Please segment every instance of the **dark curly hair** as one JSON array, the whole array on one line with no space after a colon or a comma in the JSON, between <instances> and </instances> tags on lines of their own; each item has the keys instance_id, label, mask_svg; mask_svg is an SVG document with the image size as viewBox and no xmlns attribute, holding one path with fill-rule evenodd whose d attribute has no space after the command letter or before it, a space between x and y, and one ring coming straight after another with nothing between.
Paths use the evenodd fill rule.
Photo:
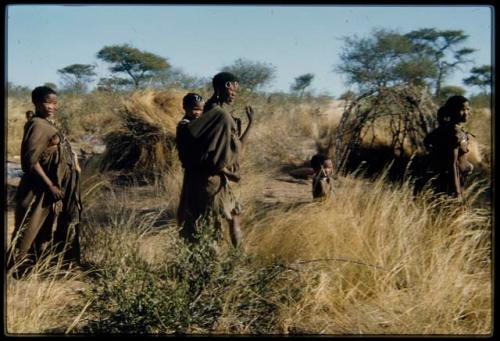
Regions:
<instances>
[{"instance_id":1,"label":"dark curly hair","mask_svg":"<svg viewBox=\"0 0 500 341\"><path fill-rule=\"evenodd\" d=\"M31 94L32 102L34 104L43 102L44 98L51 94L57 94L56 91L51 88L47 86L39 86L34 89Z\"/></svg>"},{"instance_id":2,"label":"dark curly hair","mask_svg":"<svg viewBox=\"0 0 500 341\"><path fill-rule=\"evenodd\" d=\"M212 82L212 83L214 90L218 89L222 89L224 88L226 83L229 82L239 82L238 78L233 74L229 72L220 72L213 77Z\"/></svg>"},{"instance_id":3,"label":"dark curly hair","mask_svg":"<svg viewBox=\"0 0 500 341\"><path fill-rule=\"evenodd\" d=\"M469 102L469 99L463 96L459 95L455 95L448 98L448 99L443 106L439 108L437 115L437 119L440 124L451 121L455 119L455 117L462 107L464 103Z\"/></svg>"},{"instance_id":4,"label":"dark curly hair","mask_svg":"<svg viewBox=\"0 0 500 341\"><path fill-rule=\"evenodd\" d=\"M202 96L196 93L189 93L183 97L183 106L184 110L186 110L190 108L193 108L196 104L204 102Z\"/></svg>"}]
</instances>

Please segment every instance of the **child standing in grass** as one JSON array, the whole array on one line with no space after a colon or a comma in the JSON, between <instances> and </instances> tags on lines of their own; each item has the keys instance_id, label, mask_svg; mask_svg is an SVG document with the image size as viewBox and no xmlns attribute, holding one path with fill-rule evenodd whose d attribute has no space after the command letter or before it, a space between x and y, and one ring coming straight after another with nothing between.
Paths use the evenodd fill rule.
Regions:
<instances>
[{"instance_id":1,"label":"child standing in grass","mask_svg":"<svg viewBox=\"0 0 500 341\"><path fill-rule=\"evenodd\" d=\"M332 196L333 188L333 164L331 159L320 153L318 153L312 157L310 162L314 172L312 186L312 193L314 199L326 199Z\"/></svg>"}]
</instances>

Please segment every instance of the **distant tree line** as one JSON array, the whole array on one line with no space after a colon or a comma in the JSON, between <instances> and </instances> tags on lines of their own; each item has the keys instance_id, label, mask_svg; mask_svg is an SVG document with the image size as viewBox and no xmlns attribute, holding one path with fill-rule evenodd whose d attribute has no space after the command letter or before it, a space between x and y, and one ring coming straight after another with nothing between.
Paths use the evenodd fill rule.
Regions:
<instances>
[{"instance_id":1,"label":"distant tree line","mask_svg":"<svg viewBox=\"0 0 500 341\"><path fill-rule=\"evenodd\" d=\"M425 28L405 33L382 29L374 30L368 37L343 37L344 46L340 54L340 61L332 71L344 74L348 85L355 86L359 92L399 84L427 86L438 100L453 94L464 94L466 90L456 85L445 85L446 81L455 71L472 62L471 55L476 51L464 45L469 36L460 30L437 30L433 28ZM203 88L210 85L210 79L188 75L180 68L171 66L166 58L150 52L140 50L128 44L105 46L96 53L97 59L107 64L110 76L97 79L97 90L105 91L133 90L148 87L179 87L187 89ZM276 67L269 63L239 58L229 65L221 67L219 71L228 71L237 75L243 89L250 91L259 91L272 83L276 77ZM57 71L62 79L61 91L88 92L89 84L96 80L96 64L70 64ZM492 69L490 65L473 66L469 76L462 81L466 85L479 88L484 96L491 93ZM314 74L308 73L295 77L290 87L293 94L302 97L314 80ZM27 90L9 83L8 90L11 95ZM338 98L351 98L356 94L350 90Z\"/></svg>"}]
</instances>

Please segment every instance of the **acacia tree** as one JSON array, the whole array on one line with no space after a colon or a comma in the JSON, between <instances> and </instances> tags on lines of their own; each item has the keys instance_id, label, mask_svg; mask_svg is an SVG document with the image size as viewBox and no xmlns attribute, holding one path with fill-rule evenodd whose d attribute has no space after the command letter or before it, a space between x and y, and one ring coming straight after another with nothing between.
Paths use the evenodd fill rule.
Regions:
<instances>
[{"instance_id":1,"label":"acacia tree","mask_svg":"<svg viewBox=\"0 0 500 341\"><path fill-rule=\"evenodd\" d=\"M84 64L72 64L56 71L62 76L62 77L65 82L67 87L70 89L78 91L85 91L87 87L87 84L91 82L96 74L94 71L96 65Z\"/></svg>"},{"instance_id":2,"label":"acacia tree","mask_svg":"<svg viewBox=\"0 0 500 341\"><path fill-rule=\"evenodd\" d=\"M241 86L251 91L253 91L268 85L275 77L276 71L276 67L270 63L258 62L248 60L239 58L233 64L223 67L222 71L234 73L239 78Z\"/></svg>"},{"instance_id":3,"label":"acacia tree","mask_svg":"<svg viewBox=\"0 0 500 341\"><path fill-rule=\"evenodd\" d=\"M302 97L304 93L306 88L310 86L314 78L314 74L310 73L308 73L299 76L294 79L294 82L291 87L292 91L295 91L300 92L300 97Z\"/></svg>"},{"instance_id":4,"label":"acacia tree","mask_svg":"<svg viewBox=\"0 0 500 341\"><path fill-rule=\"evenodd\" d=\"M108 46L101 49L97 54L97 58L98 58L113 65L108 69L113 73L124 73L130 77L136 89L141 87L141 85L150 80L158 73L165 70L170 67L165 58L149 52L142 51L127 44Z\"/></svg>"},{"instance_id":5,"label":"acacia tree","mask_svg":"<svg viewBox=\"0 0 500 341\"><path fill-rule=\"evenodd\" d=\"M411 41L414 52L431 59L436 68L436 74L434 81L435 90L434 94L437 98L440 93L442 84L450 74L462 64L472 62L467 57L477 50L461 46L469 37L461 30L449 30L439 31L433 28L422 28L424 29L414 30L404 35Z\"/></svg>"},{"instance_id":6,"label":"acacia tree","mask_svg":"<svg viewBox=\"0 0 500 341\"><path fill-rule=\"evenodd\" d=\"M492 80L492 69L490 65L485 65L478 67L473 67L470 72L472 75L467 78L463 79L464 84L471 86L476 86L481 89L483 94L487 94L491 86Z\"/></svg>"},{"instance_id":7,"label":"acacia tree","mask_svg":"<svg viewBox=\"0 0 500 341\"><path fill-rule=\"evenodd\" d=\"M356 85L362 92L403 83L419 85L427 84L436 74L436 69L431 59L427 56L415 53L412 43L406 36L394 31L380 29L373 31L372 35L364 38L355 37L343 37L344 47L340 55L341 62L336 66L336 70L346 75L348 84Z\"/></svg>"}]
</instances>

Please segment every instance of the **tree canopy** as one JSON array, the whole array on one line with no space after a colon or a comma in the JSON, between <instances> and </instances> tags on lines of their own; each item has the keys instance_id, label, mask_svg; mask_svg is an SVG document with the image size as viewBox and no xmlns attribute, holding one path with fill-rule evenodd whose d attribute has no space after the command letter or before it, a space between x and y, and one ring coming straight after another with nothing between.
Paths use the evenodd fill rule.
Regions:
<instances>
[{"instance_id":1,"label":"tree canopy","mask_svg":"<svg viewBox=\"0 0 500 341\"><path fill-rule=\"evenodd\" d=\"M291 90L294 91L300 92L301 97L304 93L305 89L311 85L312 81L314 78L314 74L310 73L309 73L298 76L294 80L294 82L291 87Z\"/></svg>"},{"instance_id":2,"label":"tree canopy","mask_svg":"<svg viewBox=\"0 0 500 341\"><path fill-rule=\"evenodd\" d=\"M394 85L402 83L422 84L434 77L436 73L436 69L429 57L415 54L413 48L411 41L406 37L394 31L380 29L373 32L371 36L362 38L356 36L343 38L345 44L340 56L341 63L337 65L337 70L343 73L347 76L347 83L357 85L362 91L376 88Z\"/></svg>"},{"instance_id":3,"label":"tree canopy","mask_svg":"<svg viewBox=\"0 0 500 341\"><path fill-rule=\"evenodd\" d=\"M356 37L343 37L344 47L340 56L341 61L335 68L347 77L347 83L357 85L363 91L400 84L419 85L426 85L434 89L435 97L439 95L442 85L455 69L459 68L462 64L470 62L468 56L476 50L462 46L468 37L463 31L459 30L440 31L433 28L425 28L402 34L397 31L380 29L374 30L370 36L362 38Z\"/></svg>"},{"instance_id":4,"label":"tree canopy","mask_svg":"<svg viewBox=\"0 0 500 341\"><path fill-rule=\"evenodd\" d=\"M463 80L464 84L471 86L476 86L480 88L485 95L490 88L492 83L492 67L489 65L484 65L479 67L473 67L470 71L471 75Z\"/></svg>"},{"instance_id":5,"label":"tree canopy","mask_svg":"<svg viewBox=\"0 0 500 341\"><path fill-rule=\"evenodd\" d=\"M444 30L440 31L433 28L424 28L410 32L405 35L413 45L413 50L420 55L430 58L435 66L437 71L436 75L434 78L435 97L439 95L442 85L455 69L459 68L461 64L471 62L468 56L476 50L461 46L469 37L461 30Z\"/></svg>"},{"instance_id":6,"label":"tree canopy","mask_svg":"<svg viewBox=\"0 0 500 341\"><path fill-rule=\"evenodd\" d=\"M113 73L123 73L129 76L134 84L135 88L140 88L142 84L152 79L156 74L169 68L170 66L165 58L149 52L142 51L127 44L119 45L106 46L97 53L97 58L98 58L113 65L108 69Z\"/></svg>"},{"instance_id":7,"label":"tree canopy","mask_svg":"<svg viewBox=\"0 0 500 341\"><path fill-rule=\"evenodd\" d=\"M63 76L62 77L65 82L67 87L71 90L82 91L86 91L87 83L91 82L96 74L94 71L96 65L84 64L72 64L56 71Z\"/></svg>"},{"instance_id":8,"label":"tree canopy","mask_svg":"<svg viewBox=\"0 0 500 341\"><path fill-rule=\"evenodd\" d=\"M259 62L239 58L233 64L223 67L222 71L234 73L239 79L240 86L249 90L253 91L270 84L272 80L274 80L276 72L276 67L269 63Z\"/></svg>"}]
</instances>

